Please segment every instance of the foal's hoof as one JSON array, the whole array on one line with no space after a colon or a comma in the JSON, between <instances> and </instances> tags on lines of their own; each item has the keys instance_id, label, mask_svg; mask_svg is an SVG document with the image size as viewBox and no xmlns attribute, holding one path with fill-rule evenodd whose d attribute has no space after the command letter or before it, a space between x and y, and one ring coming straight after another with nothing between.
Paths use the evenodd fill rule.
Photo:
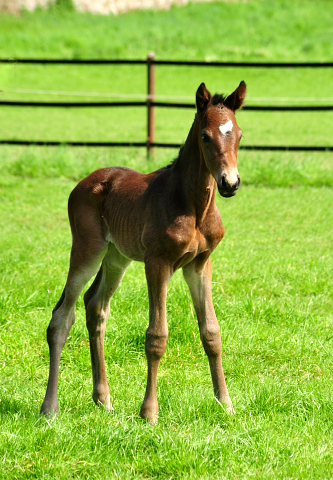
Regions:
<instances>
[{"instance_id":1,"label":"foal's hoof","mask_svg":"<svg viewBox=\"0 0 333 480\"><path fill-rule=\"evenodd\" d=\"M234 415L236 413L232 405L228 405L227 407L226 405L226 412L230 415Z\"/></svg>"},{"instance_id":2,"label":"foal's hoof","mask_svg":"<svg viewBox=\"0 0 333 480\"><path fill-rule=\"evenodd\" d=\"M235 413L232 402L229 396L225 396L227 397L222 397L219 399L216 398L216 400L219 404L223 405L226 411L229 415L234 415Z\"/></svg>"},{"instance_id":3,"label":"foal's hoof","mask_svg":"<svg viewBox=\"0 0 333 480\"><path fill-rule=\"evenodd\" d=\"M140 414L141 418L147 421L150 425L154 425L157 424L158 420L158 405L150 405L146 403L143 403L140 410Z\"/></svg>"},{"instance_id":4,"label":"foal's hoof","mask_svg":"<svg viewBox=\"0 0 333 480\"><path fill-rule=\"evenodd\" d=\"M150 415L146 416L142 414L141 415L141 411L140 411L140 415L142 419L146 421L148 424L152 425L156 425L158 422L158 414Z\"/></svg>"},{"instance_id":5,"label":"foal's hoof","mask_svg":"<svg viewBox=\"0 0 333 480\"><path fill-rule=\"evenodd\" d=\"M57 403L54 405L48 402L46 402L44 401L41 407L40 411L40 415L44 415L46 417L52 417L57 416L59 409L59 404Z\"/></svg>"},{"instance_id":6,"label":"foal's hoof","mask_svg":"<svg viewBox=\"0 0 333 480\"><path fill-rule=\"evenodd\" d=\"M97 398L93 395L93 399L96 404L96 405L100 406L104 408L108 411L110 411L114 410L110 400L110 396L109 394L104 397L105 398L101 397Z\"/></svg>"}]
</instances>

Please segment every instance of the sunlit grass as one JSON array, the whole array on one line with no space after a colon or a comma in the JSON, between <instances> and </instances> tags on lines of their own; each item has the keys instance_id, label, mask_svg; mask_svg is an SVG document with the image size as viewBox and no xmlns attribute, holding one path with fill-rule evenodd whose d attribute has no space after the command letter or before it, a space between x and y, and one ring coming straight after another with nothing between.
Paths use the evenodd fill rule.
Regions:
<instances>
[{"instance_id":1,"label":"sunlit grass","mask_svg":"<svg viewBox=\"0 0 333 480\"><path fill-rule=\"evenodd\" d=\"M280 478L329 478L331 472L332 370L332 234L332 189L301 186L290 188L243 186L235 198L228 200L217 198L227 235L212 257L214 302L222 333L224 363L228 384L237 412L235 417L229 417L214 399L207 361L201 345L188 291L179 271L170 283L168 301L169 343L159 371L160 423L153 429L142 423L138 415L146 381L146 362L144 352L144 334L148 320L148 304L143 265L132 264L113 299L106 337L107 372L115 411L109 415L95 407L90 397L92 388L89 350L82 299L78 303L77 318L62 355L59 391L61 414L57 420L46 420L37 416L47 381L48 352L45 333L52 309L60 295L65 280L70 246L70 235L66 215L67 196L76 182L70 178L76 167L82 175L87 167L81 159L89 157L89 150L56 149L55 155L65 155L66 165L44 180L38 172L38 149L31 149L36 172L12 169L15 175L6 174L1 181L1 208L0 336L3 355L0 410L2 422L0 455L4 462L7 477L20 478L32 475L43 478L77 476L120 478L220 478L221 468L229 476ZM91 155L96 162L118 163L120 152L113 156L104 151ZM134 167L134 157L127 153L124 163ZM136 167L145 171L150 168L143 159ZM41 149L39 165L46 162Z\"/></svg>"},{"instance_id":2,"label":"sunlit grass","mask_svg":"<svg viewBox=\"0 0 333 480\"><path fill-rule=\"evenodd\" d=\"M166 11L147 10L130 12L124 15L112 16L77 14L56 8L48 11L40 11L35 14L24 12L19 16L1 15L0 26L1 57L18 58L22 56L26 57L81 58L143 58L151 50L155 51L159 57L177 59L228 60L266 60L270 61L285 60L327 60L331 54L331 38L332 34L331 5L327 0L318 0L314 3L310 0L296 1L277 0L269 1L252 0L233 2L214 2L209 5L193 3L186 6L174 6Z\"/></svg>"}]
</instances>

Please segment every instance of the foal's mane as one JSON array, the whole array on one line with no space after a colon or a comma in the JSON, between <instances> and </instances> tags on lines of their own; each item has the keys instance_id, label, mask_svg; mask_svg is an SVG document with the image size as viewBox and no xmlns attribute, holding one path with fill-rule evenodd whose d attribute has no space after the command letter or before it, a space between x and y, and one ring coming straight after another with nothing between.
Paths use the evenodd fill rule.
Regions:
<instances>
[{"instance_id":1,"label":"foal's mane","mask_svg":"<svg viewBox=\"0 0 333 480\"><path fill-rule=\"evenodd\" d=\"M179 153L178 151L178 156L172 160L171 161L169 164L161 168L164 170L169 169L176 163L179 158L184 147L184 146L183 144L180 148Z\"/></svg>"},{"instance_id":2,"label":"foal's mane","mask_svg":"<svg viewBox=\"0 0 333 480\"><path fill-rule=\"evenodd\" d=\"M216 93L212 98L212 105L223 105L226 99L226 96L222 94L218 94Z\"/></svg>"}]
</instances>

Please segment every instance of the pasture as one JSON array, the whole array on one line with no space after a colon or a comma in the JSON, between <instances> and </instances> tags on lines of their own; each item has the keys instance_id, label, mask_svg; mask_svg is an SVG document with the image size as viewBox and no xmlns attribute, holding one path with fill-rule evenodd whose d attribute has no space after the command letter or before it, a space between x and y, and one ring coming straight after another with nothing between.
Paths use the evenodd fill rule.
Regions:
<instances>
[{"instance_id":1,"label":"pasture","mask_svg":"<svg viewBox=\"0 0 333 480\"><path fill-rule=\"evenodd\" d=\"M61 293L67 271L71 240L66 211L68 195L79 179L101 166L124 165L146 172L166 164L178 154L175 150L156 150L154 162L147 162L144 149L0 147L0 372L0 478L107 478L214 479L219 478L330 479L333 472L332 425L333 227L333 153L251 152L239 151L238 165L243 185L233 199L216 198L226 230L225 238L213 254L213 299L221 330L226 381L237 413L231 417L214 399L207 359L202 348L190 296L180 271L170 281L167 307L170 338L158 374L159 425L152 427L138 417L146 380L144 337L148 322L148 302L143 264L132 264L112 301L106 336L106 365L114 411L108 414L93 403L89 347L82 298L78 302L76 320L62 355L59 391L60 415L55 420L38 416L46 386L49 356L45 332L52 310ZM0 18L1 57L111 57L144 58L149 50L155 50L158 58L229 60L332 61L328 40L332 32L328 2L311 2L283 1L198 4L162 12L134 12L117 17L80 16L62 9ZM295 98L329 98L333 70L262 71L254 69L161 69L156 70L158 94L192 97L201 80L213 91L231 92L243 77L249 85L249 104L261 104L260 97L288 98L297 105ZM89 140L141 140L145 133L145 110L52 110L0 108L1 138ZM145 94L145 72L121 66L121 72L105 67L0 65L2 99L50 99L39 93L22 94L18 89ZM243 111L236 115L247 143L330 145L333 120L331 113L260 113ZM183 141L193 119L194 111L158 109L156 140ZM228 14L230 21L225 23L227 42L221 41L219 16ZM78 97L55 94L51 100L74 100ZM204 19L210 30L195 28ZM244 30L251 19L251 36Z\"/></svg>"}]
</instances>

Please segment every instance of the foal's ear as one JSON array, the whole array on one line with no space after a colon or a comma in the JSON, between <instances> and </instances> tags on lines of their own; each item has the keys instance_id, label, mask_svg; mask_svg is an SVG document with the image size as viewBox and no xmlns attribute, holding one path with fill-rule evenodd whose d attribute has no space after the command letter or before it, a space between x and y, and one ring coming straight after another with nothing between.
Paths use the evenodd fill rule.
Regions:
<instances>
[{"instance_id":1,"label":"foal's ear","mask_svg":"<svg viewBox=\"0 0 333 480\"><path fill-rule=\"evenodd\" d=\"M235 91L227 97L228 98L224 101L224 105L226 106L234 112L242 107L245 98L246 92L246 85L244 81L241 81L239 85Z\"/></svg>"},{"instance_id":2,"label":"foal's ear","mask_svg":"<svg viewBox=\"0 0 333 480\"><path fill-rule=\"evenodd\" d=\"M208 105L211 100L211 95L209 91L207 89L204 83L201 83L196 93L196 104L198 112L204 112Z\"/></svg>"}]
</instances>

